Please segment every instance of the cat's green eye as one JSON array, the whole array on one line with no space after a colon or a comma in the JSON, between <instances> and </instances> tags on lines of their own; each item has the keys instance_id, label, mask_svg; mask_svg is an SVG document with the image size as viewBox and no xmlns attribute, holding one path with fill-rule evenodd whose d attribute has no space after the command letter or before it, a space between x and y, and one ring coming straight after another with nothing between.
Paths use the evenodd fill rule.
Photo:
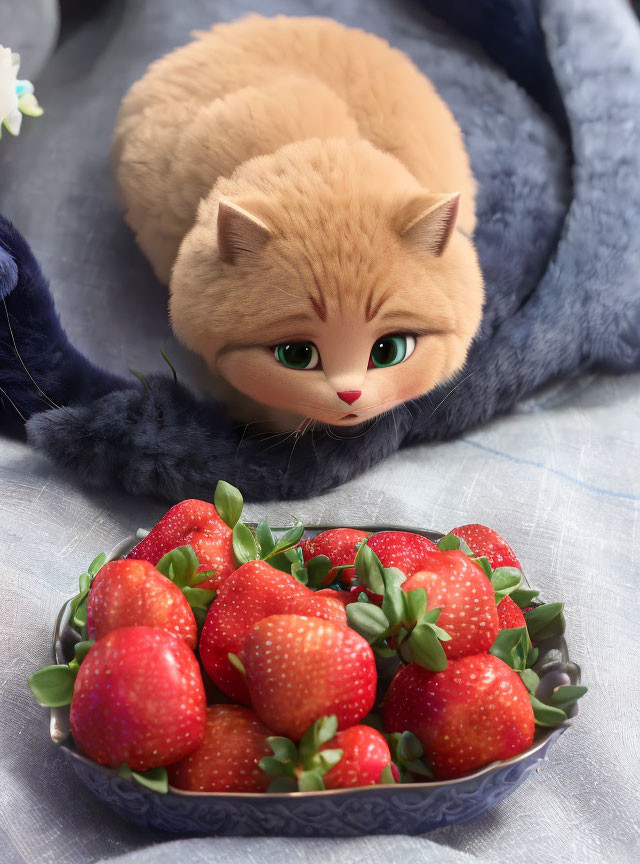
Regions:
<instances>
[{"instance_id":1,"label":"cat's green eye","mask_svg":"<svg viewBox=\"0 0 640 864\"><path fill-rule=\"evenodd\" d=\"M369 363L369 368L383 368L393 366L403 362L412 354L416 346L416 336L397 334L385 336L376 341L371 351Z\"/></svg>"},{"instance_id":2,"label":"cat's green eye","mask_svg":"<svg viewBox=\"0 0 640 864\"><path fill-rule=\"evenodd\" d=\"M310 342L292 342L290 343L283 343L275 347L274 354L277 361L288 368L299 370L308 370L317 368L320 362L319 353L315 345Z\"/></svg>"}]
</instances>

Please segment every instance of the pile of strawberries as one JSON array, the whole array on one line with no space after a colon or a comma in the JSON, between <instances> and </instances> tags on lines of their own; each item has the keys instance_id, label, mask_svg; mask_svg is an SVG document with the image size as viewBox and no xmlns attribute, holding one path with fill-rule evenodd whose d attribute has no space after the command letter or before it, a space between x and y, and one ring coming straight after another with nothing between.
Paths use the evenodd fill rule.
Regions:
<instances>
[{"instance_id":1,"label":"pile of strawberries","mask_svg":"<svg viewBox=\"0 0 640 864\"><path fill-rule=\"evenodd\" d=\"M37 671L28 681L37 700L48 706L70 705L70 723L75 744L88 757L160 792L173 788L205 792L314 791L376 784L452 779L492 762L514 756L532 746L536 724L548 726L566 721L565 709L586 691L560 674L551 690L542 686L532 667L539 653L533 643L563 632L562 603L538 604L536 591L526 587L520 565L511 547L493 530L476 524L458 527L437 544L419 534L402 531L369 532L338 527L306 539L300 522L277 539L265 519L252 530L240 520L244 503L238 490L221 480L213 504L191 499L174 506L125 558L107 562L101 554L80 578L80 591L70 604L71 626L79 633L73 661Z\"/></svg>"}]
</instances>

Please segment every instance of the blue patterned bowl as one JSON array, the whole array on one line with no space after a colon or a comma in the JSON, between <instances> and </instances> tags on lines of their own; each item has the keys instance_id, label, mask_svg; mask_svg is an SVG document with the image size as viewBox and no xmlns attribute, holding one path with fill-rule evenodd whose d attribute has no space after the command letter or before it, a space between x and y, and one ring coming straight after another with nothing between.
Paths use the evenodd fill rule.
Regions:
<instances>
[{"instance_id":1,"label":"blue patterned bowl","mask_svg":"<svg viewBox=\"0 0 640 864\"><path fill-rule=\"evenodd\" d=\"M68 709L51 709L51 737L61 748L84 784L123 818L142 827L189 835L346 837L373 834L419 834L476 817L510 794L535 768L569 724L539 731L531 748L518 756L491 764L474 773L455 780L303 793L193 793L172 789L166 794L155 793L88 759L76 749L70 736ZM576 684L579 678L579 667L568 661L565 639L556 639L540 644L540 657L535 668L542 678L546 672L563 668ZM67 662L73 655L73 646L78 637L69 625L69 607L66 603L57 619L54 641L54 655L57 663ZM409 530L435 540L443 536L436 532L396 526L363 526L365 531ZM125 555L138 540L130 536L111 553L111 559ZM315 526L307 530L306 536L314 536L332 526Z\"/></svg>"}]
</instances>

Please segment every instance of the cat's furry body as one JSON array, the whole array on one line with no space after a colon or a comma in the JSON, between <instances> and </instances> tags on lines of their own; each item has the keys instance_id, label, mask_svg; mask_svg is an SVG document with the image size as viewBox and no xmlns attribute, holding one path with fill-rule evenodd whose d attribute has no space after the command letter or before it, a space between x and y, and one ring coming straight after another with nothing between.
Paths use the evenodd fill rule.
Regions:
<instances>
[{"instance_id":1,"label":"cat's furry body","mask_svg":"<svg viewBox=\"0 0 640 864\"><path fill-rule=\"evenodd\" d=\"M253 18L218 26L154 64L123 100L114 141L115 171L129 222L160 279L170 284L172 324L179 338L205 358L215 376L223 381L225 397L249 420L270 419L284 429L308 416L332 424L353 425L425 392L460 370L481 316L482 279L470 235L474 227L474 182L458 125L432 86L404 55L376 37L323 19ZM368 368L373 342L390 333L416 333L416 348L403 364L387 368ZM295 370L275 362L272 346L288 341L317 345L323 368ZM350 415L338 393L361 392Z\"/></svg>"}]
</instances>

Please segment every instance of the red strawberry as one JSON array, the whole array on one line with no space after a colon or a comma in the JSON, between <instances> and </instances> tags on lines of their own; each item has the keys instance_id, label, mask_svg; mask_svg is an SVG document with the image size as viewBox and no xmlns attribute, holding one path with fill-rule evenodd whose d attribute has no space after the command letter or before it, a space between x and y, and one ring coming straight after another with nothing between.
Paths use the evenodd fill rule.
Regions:
<instances>
[{"instance_id":1,"label":"red strawberry","mask_svg":"<svg viewBox=\"0 0 640 864\"><path fill-rule=\"evenodd\" d=\"M354 602L357 598L353 596L351 591L343 590L339 590L332 588L325 588L315 592L316 596L330 598L336 600L345 606L352 602Z\"/></svg>"},{"instance_id":2,"label":"red strawberry","mask_svg":"<svg viewBox=\"0 0 640 864\"><path fill-rule=\"evenodd\" d=\"M526 622L523 614L519 607L509 596L505 596L497 607L500 629L506 629L526 627Z\"/></svg>"},{"instance_id":3,"label":"red strawberry","mask_svg":"<svg viewBox=\"0 0 640 864\"><path fill-rule=\"evenodd\" d=\"M325 788L329 789L358 787L378 784L385 767L391 763L391 756L387 742L383 735L373 728L366 725L356 725L337 733L329 742L321 747L320 751L327 749L341 749L343 753L340 761L323 776Z\"/></svg>"},{"instance_id":4,"label":"red strawberry","mask_svg":"<svg viewBox=\"0 0 640 864\"><path fill-rule=\"evenodd\" d=\"M305 563L313 557L321 555L328 557L334 566L344 565L354 562L357 552L357 545L369 536L369 532L347 528L336 528L322 532L314 538L310 538L300 543ZM355 580L355 571L352 567L342 571L331 570L327 576L324 584L330 584L338 578L343 585L351 585Z\"/></svg>"},{"instance_id":5,"label":"red strawberry","mask_svg":"<svg viewBox=\"0 0 640 864\"><path fill-rule=\"evenodd\" d=\"M450 532L466 542L471 549L478 556L485 556L493 569L509 566L522 569L519 561L510 545L495 530L479 524L469 524L457 528Z\"/></svg>"},{"instance_id":6,"label":"red strawberry","mask_svg":"<svg viewBox=\"0 0 640 864\"><path fill-rule=\"evenodd\" d=\"M532 744L534 735L534 717L528 693L518 674L493 655L486 653L469 656L450 662L446 670L437 673L431 672L414 663L401 668L394 678L385 697L384 712L385 728L390 732L410 731L417 736L433 766L436 779L451 779L496 760L506 759L522 752Z\"/></svg>"},{"instance_id":7,"label":"red strawberry","mask_svg":"<svg viewBox=\"0 0 640 864\"><path fill-rule=\"evenodd\" d=\"M192 611L182 591L170 580L159 572L149 562L133 560L117 560L108 563L99 571L93 582L87 601L87 625L89 636L93 639L101 639L108 633L119 628L139 625L162 628L180 637L194 651L197 643L197 625Z\"/></svg>"},{"instance_id":8,"label":"red strawberry","mask_svg":"<svg viewBox=\"0 0 640 864\"><path fill-rule=\"evenodd\" d=\"M245 564L226 579L209 610L200 639L199 649L202 662L209 676L220 689L235 701L251 704L245 679L228 660L229 651L242 657L244 639L252 626L263 618L280 613L302 614L333 620L341 624L346 624L346 616L343 604L333 598L324 597L303 585L293 577L272 567L265 561L253 561Z\"/></svg>"},{"instance_id":9,"label":"red strawberry","mask_svg":"<svg viewBox=\"0 0 640 864\"><path fill-rule=\"evenodd\" d=\"M374 534L368 539L367 544L375 553L385 568L399 568L408 578L419 569L426 553L437 549L436 544L421 535L402 531L391 531Z\"/></svg>"},{"instance_id":10,"label":"red strawberry","mask_svg":"<svg viewBox=\"0 0 640 864\"><path fill-rule=\"evenodd\" d=\"M119 629L109 633L93 645L81 665L75 682L70 716L71 728L75 742L84 753L98 763L115 769L126 762L132 770L141 771L170 764L184 757L198 746L203 738L205 721L205 694L198 664L194 654L181 639L161 629L140 626Z\"/></svg>"},{"instance_id":11,"label":"red strawberry","mask_svg":"<svg viewBox=\"0 0 640 864\"><path fill-rule=\"evenodd\" d=\"M207 707L204 737L201 744L186 757L169 767L168 772L170 785L179 789L196 792L265 792L271 779L257 766L261 759L271 752L267 740L271 733L250 709L235 705L213 705Z\"/></svg>"},{"instance_id":12,"label":"red strawberry","mask_svg":"<svg viewBox=\"0 0 640 864\"><path fill-rule=\"evenodd\" d=\"M406 592L423 587L427 592L428 609L441 608L437 624L447 632L452 639L442 643L446 657L450 659L489 650L500 630L493 589L483 570L461 551L435 551L426 556L420 570L402 584L402 590Z\"/></svg>"},{"instance_id":13,"label":"red strawberry","mask_svg":"<svg viewBox=\"0 0 640 864\"><path fill-rule=\"evenodd\" d=\"M359 722L370 711L375 699L377 678L374 655L368 643L355 631L336 622L294 615L274 615L258 622L246 637L243 654L252 706L262 721L277 734L297 740L309 726L321 717L333 714L337 715L338 729L344 729Z\"/></svg>"},{"instance_id":14,"label":"red strawberry","mask_svg":"<svg viewBox=\"0 0 640 864\"><path fill-rule=\"evenodd\" d=\"M221 518L213 504L195 499L188 499L172 507L150 532L126 557L130 559L139 559L148 561L155 565L168 552L182 545L191 545L200 563L199 570L214 570L216 575L200 583L199 587L216 590L224 579L236 568L232 547L232 531Z\"/></svg>"}]
</instances>

